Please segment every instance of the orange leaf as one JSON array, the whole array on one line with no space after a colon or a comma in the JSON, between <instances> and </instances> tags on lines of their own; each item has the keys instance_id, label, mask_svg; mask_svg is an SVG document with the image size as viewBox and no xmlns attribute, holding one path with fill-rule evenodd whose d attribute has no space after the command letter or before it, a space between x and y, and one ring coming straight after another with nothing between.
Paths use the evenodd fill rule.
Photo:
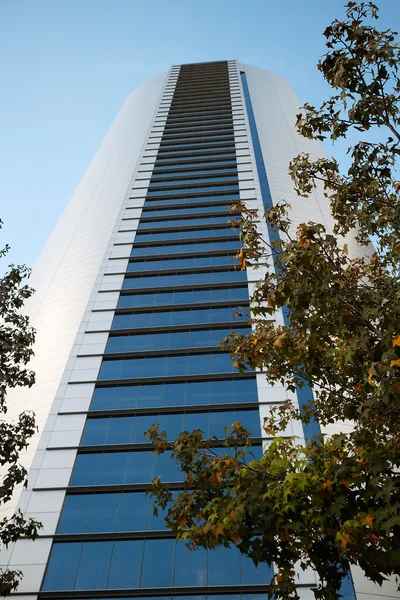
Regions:
<instances>
[{"instance_id":1,"label":"orange leaf","mask_svg":"<svg viewBox=\"0 0 400 600\"><path fill-rule=\"evenodd\" d=\"M393 347L400 346L400 334L397 334L394 339L393 338L392 345Z\"/></svg>"},{"instance_id":2,"label":"orange leaf","mask_svg":"<svg viewBox=\"0 0 400 600\"><path fill-rule=\"evenodd\" d=\"M390 368L395 367L393 366L397 366L400 367L400 357L399 359L393 360L390 362Z\"/></svg>"},{"instance_id":3,"label":"orange leaf","mask_svg":"<svg viewBox=\"0 0 400 600\"><path fill-rule=\"evenodd\" d=\"M373 522L375 519L375 517L371 514L367 514L362 520L361 522L363 526L367 526L371 529L373 529Z\"/></svg>"},{"instance_id":4,"label":"orange leaf","mask_svg":"<svg viewBox=\"0 0 400 600\"><path fill-rule=\"evenodd\" d=\"M241 537L238 535L233 535L231 538L231 539L236 546L240 540L241 542Z\"/></svg>"},{"instance_id":5,"label":"orange leaf","mask_svg":"<svg viewBox=\"0 0 400 600\"><path fill-rule=\"evenodd\" d=\"M341 544L344 549L346 549L348 544L351 542L351 537L347 534L342 534L338 536L340 544Z\"/></svg>"},{"instance_id":6,"label":"orange leaf","mask_svg":"<svg viewBox=\"0 0 400 600\"><path fill-rule=\"evenodd\" d=\"M210 523L206 523L206 524L203 528L203 533L206 534L209 532L213 529L213 525Z\"/></svg>"},{"instance_id":7,"label":"orange leaf","mask_svg":"<svg viewBox=\"0 0 400 600\"><path fill-rule=\"evenodd\" d=\"M329 493L332 493L332 490L334 483L332 480L329 480L325 482L321 485L322 489L326 489Z\"/></svg>"}]
</instances>

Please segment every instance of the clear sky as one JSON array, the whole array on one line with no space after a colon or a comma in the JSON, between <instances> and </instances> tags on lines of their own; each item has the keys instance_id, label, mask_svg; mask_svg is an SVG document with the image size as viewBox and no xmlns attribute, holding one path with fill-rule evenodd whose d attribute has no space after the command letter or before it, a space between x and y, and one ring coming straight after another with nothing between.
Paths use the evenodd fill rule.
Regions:
<instances>
[{"instance_id":1,"label":"clear sky","mask_svg":"<svg viewBox=\"0 0 400 600\"><path fill-rule=\"evenodd\" d=\"M0 235L2 245L7 241L12 247L8 261L32 265L126 97L131 90L147 80L168 69L171 64L236 58L241 61L270 70L288 78L296 90L301 103L306 101L318 105L327 94L327 88L316 68L317 60L325 50L322 32L333 18L344 16L344 0L162 0L0 0L0 218L6 223ZM400 0L375 0L380 8L380 27L400 30ZM343 158L343 146L336 149L338 158Z\"/></svg>"}]
</instances>

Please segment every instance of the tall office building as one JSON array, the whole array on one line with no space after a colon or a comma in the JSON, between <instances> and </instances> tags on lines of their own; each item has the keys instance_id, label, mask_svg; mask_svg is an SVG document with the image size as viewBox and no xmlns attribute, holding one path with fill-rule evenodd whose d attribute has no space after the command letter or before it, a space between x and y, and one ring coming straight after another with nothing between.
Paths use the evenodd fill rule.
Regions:
<instances>
[{"instance_id":1,"label":"tall office building","mask_svg":"<svg viewBox=\"0 0 400 600\"><path fill-rule=\"evenodd\" d=\"M143 438L144 431L155 421L173 437L185 429L202 428L207 435L223 437L224 426L238 420L254 432L254 453L260 453L264 436L260 425L270 406L287 398L284 388L269 386L262 373L238 374L232 367L229 356L219 348L220 339L232 331L248 332L247 320L234 318L236 306L248 307L251 290L263 272L234 270L234 256L240 246L239 233L230 226L229 205L238 198L260 211L282 197L291 202L294 224L310 219L332 224L324 197L315 193L308 199L297 201L287 170L290 159L302 151L322 156L321 145L298 136L293 125L299 102L287 81L266 71L231 61L175 66L130 94L34 267L31 285L37 290L28 308L38 332L34 368L38 381L32 389L16 391L9 395L11 417L26 409L35 409L40 430L23 459L30 470L27 489L19 490L8 512L18 505L25 514L39 519L44 526L36 542L21 540L0 554L1 565L21 569L24 577L17 594L24 600L45 599L171 598L184 596L194 600L262 600L273 571L265 565L255 566L235 549L189 552L183 543L177 544L143 492L153 477L159 475L178 491L182 476L167 455L156 456ZM314 573L299 571L299 590L302 600L313 599ZM371 599L371 587L360 579L356 585L357 600ZM294 422L287 432L307 437L300 424ZM356 597L350 580L343 591L348 600ZM266 225L259 224L266 237Z\"/></svg>"}]
</instances>

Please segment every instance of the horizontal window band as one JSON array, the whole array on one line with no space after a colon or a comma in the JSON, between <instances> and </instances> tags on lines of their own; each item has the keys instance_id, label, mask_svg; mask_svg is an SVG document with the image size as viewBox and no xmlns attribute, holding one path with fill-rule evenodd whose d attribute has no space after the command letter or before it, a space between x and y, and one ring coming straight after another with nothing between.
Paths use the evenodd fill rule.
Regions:
<instances>
[{"instance_id":1,"label":"horizontal window band","mask_svg":"<svg viewBox=\"0 0 400 600\"><path fill-rule=\"evenodd\" d=\"M169 127L167 126L163 127L163 136L165 139L174 137L179 136L182 134L190 134L198 132L203 133L216 131L217 132L224 130L231 131L234 125L233 117L232 119L228 119L224 122L206 125L199 125L189 126L184 124L180 127Z\"/></svg>"},{"instance_id":2,"label":"horizontal window band","mask_svg":"<svg viewBox=\"0 0 400 600\"><path fill-rule=\"evenodd\" d=\"M189 347L173 349L152 350L128 351L124 351L116 353L107 353L77 354L77 358L102 357L108 362L115 360L154 357L163 357L180 356L183 352L187 355L215 353L213 351L217 351L216 353L222 353L222 352L219 346L210 346L208 347Z\"/></svg>"},{"instance_id":3,"label":"horizontal window band","mask_svg":"<svg viewBox=\"0 0 400 600\"><path fill-rule=\"evenodd\" d=\"M40 536L41 538L45 537L53 539L56 542L105 541L114 540L125 540L166 539L164 538L174 539L175 537L171 530L165 530L122 531L114 532L90 533L57 534L46 536Z\"/></svg>"},{"instance_id":4,"label":"horizontal window band","mask_svg":"<svg viewBox=\"0 0 400 600\"><path fill-rule=\"evenodd\" d=\"M115 337L129 335L142 335L145 333L165 333L184 332L202 330L212 330L216 329L234 327L238 324L238 329L240 329L242 325L247 323L246 319L242 320L236 319L238 320L215 322L208 322L196 324L189 323L181 325L149 326L146 328L135 328L115 329L103 330L103 332L110 332L110 337ZM88 336L99 333L99 331L86 331ZM245 312L246 312L246 309L241 309Z\"/></svg>"},{"instance_id":5,"label":"horizontal window band","mask_svg":"<svg viewBox=\"0 0 400 600\"><path fill-rule=\"evenodd\" d=\"M247 286L248 281L242 280L244 281L231 281L218 283L218 282L200 284L196 285L191 284L179 286L174 285L172 286L157 286L157 288L152 287L148 288L140 288L134 289L122 288L111 290L100 290L99 293L103 293L111 291L117 291L121 292L121 296L128 296L137 293L138 295L152 293L156 291L164 292L179 291L214 289L238 288L245 289Z\"/></svg>"},{"instance_id":6,"label":"horizontal window band","mask_svg":"<svg viewBox=\"0 0 400 600\"><path fill-rule=\"evenodd\" d=\"M89 454L114 454L120 452L127 452L132 453L145 451L151 453L153 452L153 445L148 442L147 443L110 445L82 446L55 448L47 448L47 451L50 451L62 449L78 449L78 455ZM209 440L208 448L224 448L223 444L224 438L219 440ZM252 444L251 448L260 448L264 439L255 437L251 439ZM291 437L289 436L281 436L284 437ZM229 451L227 447L227 454Z\"/></svg>"},{"instance_id":7,"label":"horizontal window band","mask_svg":"<svg viewBox=\"0 0 400 600\"><path fill-rule=\"evenodd\" d=\"M172 188L164 191L160 190L148 191L146 195L143 193L146 201L169 199L168 198L179 200L182 198L194 196L201 196L214 195L220 193L226 192L238 194L240 191L239 184L235 182L231 184L211 185L198 185L195 187Z\"/></svg>"},{"instance_id":8,"label":"horizontal window band","mask_svg":"<svg viewBox=\"0 0 400 600\"><path fill-rule=\"evenodd\" d=\"M182 161L182 165L189 160L208 160L221 157L223 158L230 157L236 157L235 150L233 146L232 146L227 149L223 148L221 150L214 148L209 148L203 151L191 149L193 150L190 152L186 152L187 156L181 154L175 158L171 152L172 158L169 158L165 152L163 156L159 155L155 160L155 167L161 165L165 164L169 164L173 162Z\"/></svg>"},{"instance_id":9,"label":"horizontal window band","mask_svg":"<svg viewBox=\"0 0 400 600\"><path fill-rule=\"evenodd\" d=\"M205 216L214 215L232 217L235 213L229 212L234 200L223 198L216 200L211 200L205 199L205 202L194 203L186 203L161 206L151 206L151 203L146 203L141 213L140 221L146 221L166 219L169 216L173 218L187 218L193 215L200 215ZM196 210L201 211L196 213ZM127 211L131 210L129 207ZM158 215L160 212L163 214Z\"/></svg>"},{"instance_id":10,"label":"horizontal window band","mask_svg":"<svg viewBox=\"0 0 400 600\"><path fill-rule=\"evenodd\" d=\"M207 586L185 587L157 588L141 588L121 590L82 590L62 592L47 592L41 591L38 596L38 600L68 600L92 598L98 600L108 600L108 598L147 598L164 596L169 597L174 596L189 596L193 595L197 600L197 596L218 595L224 600L224 594L264 594L262 600L266 599L267 589L267 584L262 585L240 584L241 585L223 586L213 585ZM315 585L296 582L296 588L308 589L315 587ZM23 594L13 593L13 596L26 595L25 591ZM38 593L39 592L35 592L35 597Z\"/></svg>"},{"instance_id":11,"label":"horizontal window band","mask_svg":"<svg viewBox=\"0 0 400 600\"><path fill-rule=\"evenodd\" d=\"M75 486L42 487L37 487L33 486L33 492L54 491L66 491L68 495L78 495L86 493L99 493L138 492L146 492L150 483L141 483L137 484L115 484ZM179 490L183 489L183 481L179 482L167 482L163 485L170 490Z\"/></svg>"},{"instance_id":12,"label":"horizontal window band","mask_svg":"<svg viewBox=\"0 0 400 600\"><path fill-rule=\"evenodd\" d=\"M249 371L241 374L237 372L229 371L231 372L215 373L175 375L168 376L164 375L153 377L151 380L151 384L170 383L183 383L187 382L235 379L248 378L254 379L256 374L254 371ZM67 385L95 384L99 384L100 387L110 387L143 384L149 384L149 377L137 377L137 378L101 379L94 379L79 381L69 381Z\"/></svg>"},{"instance_id":13,"label":"horizontal window band","mask_svg":"<svg viewBox=\"0 0 400 600\"><path fill-rule=\"evenodd\" d=\"M149 305L141 306L141 307L102 309L93 309L92 312L115 312L116 315L121 314L126 314L148 312L153 309L156 312L178 311L181 309L183 310L193 308L197 308L202 309L206 307L211 309L216 308L230 308L241 307L238 304L238 300L228 300L213 301L185 304L174 305L168 304L149 307ZM243 285L241 289L247 289L247 285ZM247 310L246 306L243 310Z\"/></svg>"},{"instance_id":14,"label":"horizontal window band","mask_svg":"<svg viewBox=\"0 0 400 600\"><path fill-rule=\"evenodd\" d=\"M232 253L231 260L231 264L225 265L210 265L195 267L197 266L190 266L178 268L179 267L171 267L168 269L163 269L161 264L156 269L151 269L151 263L149 263L149 269L145 271L138 271L136 272L127 270L117 274L121 274L125 275L126 279L141 279L143 275L144 277L159 276L166 276L176 274L187 274L191 273L198 274L224 272L229 272L236 273L240 272L240 265L236 264L236 269L234 259L235 255ZM109 276L116 274L115 272Z\"/></svg>"},{"instance_id":15,"label":"horizontal window band","mask_svg":"<svg viewBox=\"0 0 400 600\"><path fill-rule=\"evenodd\" d=\"M45 451L49 452L67 450L78 450L78 455L89 454L111 454L119 452L130 452L130 453L147 451L152 453L152 444L149 442L142 442L144 443L127 444L91 445L93 446L86 445L47 447ZM266 438L251 438L254 446L260 446L262 442L268 439L273 439L273 435ZM224 438L221 438L217 441L211 441L209 447L221 448L223 445ZM291 436L281 436L285 439Z\"/></svg>"},{"instance_id":16,"label":"horizontal window band","mask_svg":"<svg viewBox=\"0 0 400 600\"><path fill-rule=\"evenodd\" d=\"M226 172L237 172L237 166L236 159L233 157L224 161L202 162L198 162L191 165L184 164L174 165L172 167L155 165L153 171L153 178L159 175L171 177L185 173L189 173L194 175L201 174L223 174Z\"/></svg>"},{"instance_id":17,"label":"horizontal window band","mask_svg":"<svg viewBox=\"0 0 400 600\"><path fill-rule=\"evenodd\" d=\"M211 177L195 176L191 179L187 179L187 177L181 180L173 178L169 181L165 180L161 180L156 182L150 183L148 187L146 185L144 189L148 189L148 195L154 195L154 193L167 192L181 191L183 189L190 189L193 187L200 188L206 188L209 186L238 186L238 171L234 173L220 176ZM132 189L140 189L136 187Z\"/></svg>"},{"instance_id":18,"label":"horizontal window band","mask_svg":"<svg viewBox=\"0 0 400 600\"><path fill-rule=\"evenodd\" d=\"M67 411L63 412L59 411L57 414L61 416L81 414L85 414L89 417L106 417L141 416L148 416L162 414L188 414L210 412L225 412L257 409L262 405L276 405L276 401L268 402L249 402L217 404L184 405L168 406L162 406L150 408L146 407L141 408L121 409L111 409L80 411Z\"/></svg>"}]
</instances>

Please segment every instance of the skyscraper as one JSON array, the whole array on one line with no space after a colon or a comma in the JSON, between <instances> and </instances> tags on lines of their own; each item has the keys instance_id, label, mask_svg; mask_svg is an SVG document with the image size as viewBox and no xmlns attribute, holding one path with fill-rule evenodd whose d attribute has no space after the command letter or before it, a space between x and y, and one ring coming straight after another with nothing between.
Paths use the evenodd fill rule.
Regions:
<instances>
[{"instance_id":1,"label":"skyscraper","mask_svg":"<svg viewBox=\"0 0 400 600\"><path fill-rule=\"evenodd\" d=\"M189 552L182 543L176 543L160 517L153 517L151 502L143 493L153 477L159 475L178 491L182 477L168 456L156 456L143 438L144 431L155 421L172 436L185 429L202 429L209 435L223 437L224 426L238 420L254 432L254 452L260 452L264 436L260 425L270 406L288 397L284 388L270 387L261 372L239 376L219 346L220 339L232 331L249 331L245 320L234 317L236 306L248 307L251 291L263 272L234 270L234 256L240 246L239 233L230 226L229 204L238 198L260 211L282 197L293 203L292 216L295 224L309 219L322 221L330 230L331 218L324 198L316 193L309 199L297 202L287 170L290 159L301 151L322 155L321 145L298 136L293 125L299 102L287 81L268 72L229 61L178 66L140 87L129 96L34 267L32 285L37 291L28 308L38 333L33 369L38 373L34 388L11 393L9 399L11 417L25 408L36 410L40 430L23 460L30 469L28 487L18 493L8 512L18 505L25 514L43 521L44 528L36 542L21 540L0 555L2 565L21 569L25 575L18 592L24 598L123 598L185 596L203 600L217 595L223 600L262 600L273 571L263 564L257 568L235 549ZM303 600L313 598L314 573L299 571L299 589ZM311 434L295 421L290 430L301 438ZM346 592L349 599L355 597L351 582Z\"/></svg>"}]
</instances>

